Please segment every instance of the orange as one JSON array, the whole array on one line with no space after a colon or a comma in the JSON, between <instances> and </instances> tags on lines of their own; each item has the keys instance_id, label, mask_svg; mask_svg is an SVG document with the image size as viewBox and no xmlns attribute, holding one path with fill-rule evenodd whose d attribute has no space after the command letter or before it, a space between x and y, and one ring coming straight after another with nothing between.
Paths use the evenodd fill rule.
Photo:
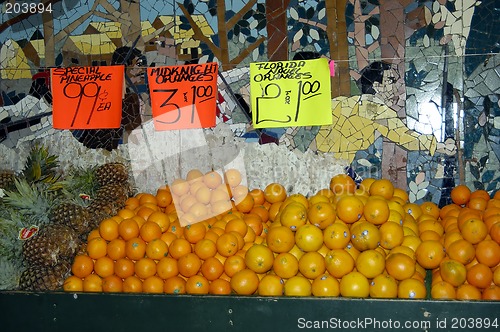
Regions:
<instances>
[{"instance_id":1,"label":"orange","mask_svg":"<svg viewBox=\"0 0 500 332\"><path fill-rule=\"evenodd\" d=\"M361 273L370 280L383 272L385 268L385 257L379 252L375 250L371 249L372 250L366 250L360 253L357 258L355 264L357 271Z\"/></svg>"},{"instance_id":2,"label":"orange","mask_svg":"<svg viewBox=\"0 0 500 332\"><path fill-rule=\"evenodd\" d=\"M416 260L416 256L415 253L412 248L405 246L397 246L389 251L389 252L386 256L386 258L390 256L392 254L399 253L404 254L411 258L412 260Z\"/></svg>"},{"instance_id":3,"label":"orange","mask_svg":"<svg viewBox=\"0 0 500 332\"><path fill-rule=\"evenodd\" d=\"M148 203L156 205L157 203L156 197L153 195L149 193L142 193L139 199L140 206L141 205Z\"/></svg>"},{"instance_id":4,"label":"orange","mask_svg":"<svg viewBox=\"0 0 500 332\"><path fill-rule=\"evenodd\" d=\"M185 226L183 234L185 239L189 241L190 243L195 244L204 238L206 233L206 228L204 224L202 223L194 223L196 224L192 224Z\"/></svg>"},{"instance_id":5,"label":"orange","mask_svg":"<svg viewBox=\"0 0 500 332\"><path fill-rule=\"evenodd\" d=\"M307 215L308 215L308 221L321 229L324 229L330 225L335 221L336 217L336 211L331 203L327 202L319 202L309 206Z\"/></svg>"},{"instance_id":6,"label":"orange","mask_svg":"<svg viewBox=\"0 0 500 332\"><path fill-rule=\"evenodd\" d=\"M216 279L212 281L211 281L209 285L209 294L220 295L227 295L231 294L231 286L229 281L222 279Z\"/></svg>"},{"instance_id":7,"label":"orange","mask_svg":"<svg viewBox=\"0 0 500 332\"><path fill-rule=\"evenodd\" d=\"M285 296L312 296L312 287L311 283L308 279L303 276L296 275L285 281L284 288L284 292Z\"/></svg>"},{"instance_id":8,"label":"orange","mask_svg":"<svg viewBox=\"0 0 500 332\"><path fill-rule=\"evenodd\" d=\"M252 189L249 193L254 199L255 206L256 205L262 205L264 204L266 200L265 198L264 191L258 188L254 188L256 189Z\"/></svg>"},{"instance_id":9,"label":"orange","mask_svg":"<svg viewBox=\"0 0 500 332\"><path fill-rule=\"evenodd\" d=\"M94 264L94 272L102 278L104 278L113 274L114 274L114 261L110 258L106 256L105 256L96 260Z\"/></svg>"},{"instance_id":10,"label":"orange","mask_svg":"<svg viewBox=\"0 0 500 332\"><path fill-rule=\"evenodd\" d=\"M295 231L301 226L306 224L307 220L307 208L300 203L296 202L292 202L287 205L283 209L280 213L280 220L282 225L290 228Z\"/></svg>"},{"instance_id":11,"label":"orange","mask_svg":"<svg viewBox=\"0 0 500 332\"><path fill-rule=\"evenodd\" d=\"M303 195L299 193L296 193L289 195L285 200L284 204L289 202L289 201L301 203L304 207L309 208L309 200Z\"/></svg>"},{"instance_id":12,"label":"orange","mask_svg":"<svg viewBox=\"0 0 500 332\"><path fill-rule=\"evenodd\" d=\"M171 183L170 188L172 194L178 197L180 197L184 195L189 192L190 187L190 183L188 181L178 178L180 179L176 179Z\"/></svg>"},{"instance_id":13,"label":"orange","mask_svg":"<svg viewBox=\"0 0 500 332\"><path fill-rule=\"evenodd\" d=\"M500 222L497 223L493 225L492 226L489 232L489 234L494 241L498 244L500 244Z\"/></svg>"},{"instance_id":14,"label":"orange","mask_svg":"<svg viewBox=\"0 0 500 332\"><path fill-rule=\"evenodd\" d=\"M340 285L339 281L335 278L328 274L322 274L315 278L312 283L312 295L318 297L336 297L340 295Z\"/></svg>"},{"instance_id":15,"label":"orange","mask_svg":"<svg viewBox=\"0 0 500 332\"><path fill-rule=\"evenodd\" d=\"M129 218L121 221L118 227L119 234L122 239L126 241L130 239L138 236L140 228L135 219Z\"/></svg>"},{"instance_id":16,"label":"orange","mask_svg":"<svg viewBox=\"0 0 500 332\"><path fill-rule=\"evenodd\" d=\"M164 290L163 288L164 293L171 294L185 294L186 292L186 280L179 276L174 276L169 278L164 281Z\"/></svg>"},{"instance_id":17,"label":"orange","mask_svg":"<svg viewBox=\"0 0 500 332\"><path fill-rule=\"evenodd\" d=\"M126 242L126 246L125 250L126 252L126 257L132 260L138 260L144 257L146 250L146 244L142 238L138 237L130 239Z\"/></svg>"},{"instance_id":18,"label":"orange","mask_svg":"<svg viewBox=\"0 0 500 332\"><path fill-rule=\"evenodd\" d=\"M231 287L236 294L241 295L252 295L257 291L259 283L259 278L256 273L256 272L250 269L244 269L237 272L232 276L230 281Z\"/></svg>"},{"instance_id":19,"label":"orange","mask_svg":"<svg viewBox=\"0 0 500 332\"><path fill-rule=\"evenodd\" d=\"M407 203L409 199L409 195L408 194L405 190L398 188L394 188L393 197L391 198L395 199L393 198L399 199L399 200L403 205Z\"/></svg>"},{"instance_id":20,"label":"orange","mask_svg":"<svg viewBox=\"0 0 500 332\"><path fill-rule=\"evenodd\" d=\"M261 222L267 222L269 219L269 212L267 208L263 205L254 205L254 207L252 209L249 213L249 215L256 215L259 217ZM245 219L246 215L244 218Z\"/></svg>"},{"instance_id":21,"label":"orange","mask_svg":"<svg viewBox=\"0 0 500 332\"><path fill-rule=\"evenodd\" d=\"M235 218L228 221L225 226L225 232L228 233L232 231L234 231L240 234L240 235L244 237L246 235L248 227L246 223L243 219L239 218Z\"/></svg>"},{"instance_id":22,"label":"orange","mask_svg":"<svg viewBox=\"0 0 500 332\"><path fill-rule=\"evenodd\" d=\"M286 190L281 184L275 183L269 183L264 190L264 197L266 201L272 204L275 203L279 202L283 202L287 196Z\"/></svg>"},{"instance_id":23,"label":"orange","mask_svg":"<svg viewBox=\"0 0 500 332\"><path fill-rule=\"evenodd\" d=\"M373 224L366 221L360 221L353 224L350 229L351 233L351 242L355 248L361 251L369 249L375 249L379 245L381 238L379 229Z\"/></svg>"},{"instance_id":24,"label":"orange","mask_svg":"<svg viewBox=\"0 0 500 332\"><path fill-rule=\"evenodd\" d=\"M115 293L124 291L123 290L123 283L122 279L115 275L111 275L102 279L102 286L103 292L111 292Z\"/></svg>"},{"instance_id":25,"label":"orange","mask_svg":"<svg viewBox=\"0 0 500 332\"><path fill-rule=\"evenodd\" d=\"M217 250L219 254L225 257L228 257L234 255L239 250L238 245L238 238L232 233L225 233L221 235L217 238L216 244Z\"/></svg>"},{"instance_id":26,"label":"orange","mask_svg":"<svg viewBox=\"0 0 500 332\"><path fill-rule=\"evenodd\" d=\"M467 203L467 207L468 207L475 210L483 211L486 209L488 201L485 199L481 197L473 197L475 198L470 198L469 202Z\"/></svg>"},{"instance_id":27,"label":"orange","mask_svg":"<svg viewBox=\"0 0 500 332\"><path fill-rule=\"evenodd\" d=\"M139 200L137 197L129 197L125 202L125 208L126 208L133 211L134 210L140 205Z\"/></svg>"},{"instance_id":28,"label":"orange","mask_svg":"<svg viewBox=\"0 0 500 332\"><path fill-rule=\"evenodd\" d=\"M376 225L380 225L384 223L388 220L390 213L389 207L387 203L384 199L374 197L369 199L364 206L364 216L366 220Z\"/></svg>"},{"instance_id":29,"label":"orange","mask_svg":"<svg viewBox=\"0 0 500 332\"><path fill-rule=\"evenodd\" d=\"M130 276L126 278L125 278L122 285L123 289L123 292L132 293L142 293L142 283L141 279L136 276Z\"/></svg>"},{"instance_id":30,"label":"orange","mask_svg":"<svg viewBox=\"0 0 500 332\"><path fill-rule=\"evenodd\" d=\"M250 196L249 193L250 192L248 188L244 185L239 185L235 187L230 189L234 202L237 204L243 199L247 196Z\"/></svg>"},{"instance_id":31,"label":"orange","mask_svg":"<svg viewBox=\"0 0 500 332\"><path fill-rule=\"evenodd\" d=\"M418 236L412 235L405 235L401 244L401 246L404 246L409 248L415 252L418 247L422 241ZM395 247L391 249L391 250L397 247L400 247L398 246Z\"/></svg>"},{"instance_id":32,"label":"orange","mask_svg":"<svg viewBox=\"0 0 500 332\"><path fill-rule=\"evenodd\" d=\"M145 221L155 210L148 206L142 205L141 205L136 209L136 215L144 219Z\"/></svg>"},{"instance_id":33,"label":"orange","mask_svg":"<svg viewBox=\"0 0 500 332\"><path fill-rule=\"evenodd\" d=\"M155 211L148 217L147 221L157 223L160 228L162 232L166 232L168 229L170 225L170 220L168 216L168 215L163 212L159 211Z\"/></svg>"},{"instance_id":34,"label":"orange","mask_svg":"<svg viewBox=\"0 0 500 332\"><path fill-rule=\"evenodd\" d=\"M87 242L91 242L89 241L91 240L98 237L99 239L100 237L99 229L97 228L98 229L94 229L90 232L89 233L87 237Z\"/></svg>"},{"instance_id":35,"label":"orange","mask_svg":"<svg viewBox=\"0 0 500 332\"><path fill-rule=\"evenodd\" d=\"M449 283L444 281L440 281L432 286L431 289L431 298L436 299L455 299L456 297L456 291L455 287L450 284Z\"/></svg>"},{"instance_id":36,"label":"orange","mask_svg":"<svg viewBox=\"0 0 500 332\"><path fill-rule=\"evenodd\" d=\"M164 291L164 280L159 277L155 275L153 275L143 280L142 285L142 291L145 293L163 293Z\"/></svg>"},{"instance_id":37,"label":"orange","mask_svg":"<svg viewBox=\"0 0 500 332\"><path fill-rule=\"evenodd\" d=\"M355 264L355 260L346 250L342 249L334 249L329 251L325 257L325 262L326 268L330 275L336 278L341 278L345 275L351 272L354 268Z\"/></svg>"},{"instance_id":38,"label":"orange","mask_svg":"<svg viewBox=\"0 0 500 332\"><path fill-rule=\"evenodd\" d=\"M124 208L119 211L118 212L117 216L121 217L123 221L123 219L131 218L136 215L135 214L134 211L133 211L129 209Z\"/></svg>"},{"instance_id":39,"label":"orange","mask_svg":"<svg viewBox=\"0 0 500 332\"><path fill-rule=\"evenodd\" d=\"M200 275L193 275L186 280L186 284L185 285L187 294L208 294L209 290L209 281L204 277Z\"/></svg>"},{"instance_id":40,"label":"orange","mask_svg":"<svg viewBox=\"0 0 500 332\"><path fill-rule=\"evenodd\" d=\"M197 274L201 267L202 263L200 258L195 254L190 252L178 258L177 262L179 273L185 277L190 277L196 274Z\"/></svg>"},{"instance_id":41,"label":"orange","mask_svg":"<svg viewBox=\"0 0 500 332\"><path fill-rule=\"evenodd\" d=\"M99 225L99 232L101 237L107 241L110 241L114 239L118 238L119 234L118 229L118 223L114 220L110 218L103 220Z\"/></svg>"},{"instance_id":42,"label":"orange","mask_svg":"<svg viewBox=\"0 0 500 332\"><path fill-rule=\"evenodd\" d=\"M212 281L218 279L224 272L224 266L217 258L213 257L208 257L202 264L200 269L202 274L207 280Z\"/></svg>"},{"instance_id":43,"label":"orange","mask_svg":"<svg viewBox=\"0 0 500 332\"><path fill-rule=\"evenodd\" d=\"M350 241L347 246L343 249L355 260L356 259L360 252Z\"/></svg>"},{"instance_id":44,"label":"orange","mask_svg":"<svg viewBox=\"0 0 500 332\"><path fill-rule=\"evenodd\" d=\"M194 253L203 260L207 259L210 257L214 257L217 252L217 247L214 241L206 238L197 242L194 247Z\"/></svg>"},{"instance_id":45,"label":"orange","mask_svg":"<svg viewBox=\"0 0 500 332\"><path fill-rule=\"evenodd\" d=\"M169 190L159 189L161 190L157 190L156 197L157 205L162 208L164 208L171 204L172 202L172 195L170 191Z\"/></svg>"},{"instance_id":46,"label":"orange","mask_svg":"<svg viewBox=\"0 0 500 332\"><path fill-rule=\"evenodd\" d=\"M356 184L353 179L349 176L345 174L339 174L337 175L336 175L331 178L329 187L332 192L336 195L349 194L354 194L356 188Z\"/></svg>"},{"instance_id":47,"label":"orange","mask_svg":"<svg viewBox=\"0 0 500 332\"><path fill-rule=\"evenodd\" d=\"M355 222L359 220L363 214L363 203L358 197L354 196L345 195L340 198L336 205L336 210L338 218L346 223L350 224Z\"/></svg>"},{"instance_id":48,"label":"orange","mask_svg":"<svg viewBox=\"0 0 500 332\"><path fill-rule=\"evenodd\" d=\"M198 169L190 169L186 174L186 181L191 181L189 182L193 183L199 180L202 180L204 175L202 171Z\"/></svg>"},{"instance_id":49,"label":"orange","mask_svg":"<svg viewBox=\"0 0 500 332\"><path fill-rule=\"evenodd\" d=\"M169 254L172 258L177 259L178 259L188 253L192 253L192 247L190 242L183 238L176 238L178 239L174 239L168 249L169 250Z\"/></svg>"},{"instance_id":50,"label":"orange","mask_svg":"<svg viewBox=\"0 0 500 332\"><path fill-rule=\"evenodd\" d=\"M171 257L163 257L157 262L156 267L156 272L158 276L164 280L166 280L172 277L177 276L179 272L177 262L178 261Z\"/></svg>"},{"instance_id":51,"label":"orange","mask_svg":"<svg viewBox=\"0 0 500 332\"><path fill-rule=\"evenodd\" d=\"M125 251L126 245L126 241L120 238L118 238L111 241L107 244L107 256L114 260L116 260L120 258L124 258L126 255L126 249Z\"/></svg>"},{"instance_id":52,"label":"orange","mask_svg":"<svg viewBox=\"0 0 500 332\"><path fill-rule=\"evenodd\" d=\"M306 252L299 260L299 270L302 275L308 279L313 280L324 273L326 270L326 265L324 257L319 253L315 251L310 252Z\"/></svg>"},{"instance_id":53,"label":"orange","mask_svg":"<svg viewBox=\"0 0 500 332\"><path fill-rule=\"evenodd\" d=\"M496 242L492 240L483 240L476 245L475 251L478 262L484 264L489 267L493 267L497 266L500 262L500 245Z\"/></svg>"},{"instance_id":54,"label":"orange","mask_svg":"<svg viewBox=\"0 0 500 332\"><path fill-rule=\"evenodd\" d=\"M488 231L486 226L482 220L476 218L472 218L465 221L461 229L461 231L463 238L473 244L476 244L484 240L488 234Z\"/></svg>"},{"instance_id":55,"label":"orange","mask_svg":"<svg viewBox=\"0 0 500 332\"><path fill-rule=\"evenodd\" d=\"M251 212L248 214L244 215L243 219L245 223L248 227L252 228L254 234L258 235L262 234L264 227L262 220L260 216ZM257 209L262 210L267 212L268 211L263 208L259 208Z\"/></svg>"},{"instance_id":56,"label":"orange","mask_svg":"<svg viewBox=\"0 0 500 332\"><path fill-rule=\"evenodd\" d=\"M295 234L295 243L302 251L307 252L318 251L322 247L323 243L323 233L320 228L314 225L310 224L306 224L299 227L298 228Z\"/></svg>"},{"instance_id":57,"label":"orange","mask_svg":"<svg viewBox=\"0 0 500 332\"><path fill-rule=\"evenodd\" d=\"M280 277L276 275L271 275L266 275L260 280L257 291L260 296L279 296L283 295L284 289L284 282Z\"/></svg>"},{"instance_id":58,"label":"orange","mask_svg":"<svg viewBox=\"0 0 500 332\"><path fill-rule=\"evenodd\" d=\"M68 277L64 280L63 286L63 290L67 292L79 292L83 291L83 280L76 276L72 275Z\"/></svg>"},{"instance_id":59,"label":"orange","mask_svg":"<svg viewBox=\"0 0 500 332\"><path fill-rule=\"evenodd\" d=\"M462 285L466 281L467 273L466 267L461 263L451 259L442 261L439 268L442 279L455 287Z\"/></svg>"},{"instance_id":60,"label":"orange","mask_svg":"<svg viewBox=\"0 0 500 332\"><path fill-rule=\"evenodd\" d=\"M468 283L478 288L483 289L487 288L492 284L493 278L493 273L489 267L483 264L479 263L467 269L466 279Z\"/></svg>"},{"instance_id":61,"label":"orange","mask_svg":"<svg viewBox=\"0 0 500 332\"><path fill-rule=\"evenodd\" d=\"M350 232L349 228L346 224L342 223L334 223L326 227L323 231L323 241L327 248L332 249L341 249L345 247L349 243L350 239Z\"/></svg>"},{"instance_id":62,"label":"orange","mask_svg":"<svg viewBox=\"0 0 500 332\"><path fill-rule=\"evenodd\" d=\"M398 298L413 299L425 299L427 292L425 284L421 281L416 279L410 278L411 279L406 279L399 282L398 289Z\"/></svg>"},{"instance_id":63,"label":"orange","mask_svg":"<svg viewBox=\"0 0 500 332\"><path fill-rule=\"evenodd\" d=\"M410 278L414 275L416 269L414 260L408 256L402 253L395 253L389 255L386 259L386 269L389 275L393 276L397 280L402 280Z\"/></svg>"},{"instance_id":64,"label":"orange","mask_svg":"<svg viewBox=\"0 0 500 332\"><path fill-rule=\"evenodd\" d=\"M435 231L429 230L425 230L427 231L421 232L419 236L422 241L432 240L439 241L441 240L442 236L441 236L437 233Z\"/></svg>"},{"instance_id":65,"label":"orange","mask_svg":"<svg viewBox=\"0 0 500 332\"><path fill-rule=\"evenodd\" d=\"M268 271L272 268L274 261L274 255L272 251L268 247L261 244L255 244L250 248L246 251L245 258L245 263L247 268L258 273L264 273Z\"/></svg>"},{"instance_id":66,"label":"orange","mask_svg":"<svg viewBox=\"0 0 500 332\"><path fill-rule=\"evenodd\" d=\"M317 194L314 195L309 197L309 207L310 207L320 202L330 203L328 196L317 193Z\"/></svg>"},{"instance_id":67,"label":"orange","mask_svg":"<svg viewBox=\"0 0 500 332\"><path fill-rule=\"evenodd\" d=\"M274 260L272 269L275 274L280 277L286 279L290 278L297 274L299 270L299 262L297 258L290 253L286 252L277 255Z\"/></svg>"},{"instance_id":68,"label":"orange","mask_svg":"<svg viewBox=\"0 0 500 332\"><path fill-rule=\"evenodd\" d=\"M494 270L493 275L493 281L495 285L500 286L500 268L498 267L497 266Z\"/></svg>"},{"instance_id":69,"label":"orange","mask_svg":"<svg viewBox=\"0 0 500 332\"><path fill-rule=\"evenodd\" d=\"M444 229L442 225L439 221L435 220L433 220L427 219L429 220L424 220L420 222L417 224L419 233L420 234L426 231L433 231L437 233L440 237L444 235Z\"/></svg>"},{"instance_id":70,"label":"orange","mask_svg":"<svg viewBox=\"0 0 500 332\"><path fill-rule=\"evenodd\" d=\"M449 245L446 250L450 258L460 262L465 265L473 261L473 260L476 255L476 251L473 245L469 242L463 239L458 239Z\"/></svg>"},{"instance_id":71,"label":"orange","mask_svg":"<svg viewBox=\"0 0 500 332\"><path fill-rule=\"evenodd\" d=\"M492 285L487 288L483 290L482 294L482 298L483 300L487 300L500 301L500 287L499 287L495 285Z\"/></svg>"},{"instance_id":72,"label":"orange","mask_svg":"<svg viewBox=\"0 0 500 332\"><path fill-rule=\"evenodd\" d=\"M445 249L441 243L441 242L433 240L428 240L426 241L422 241L417 248L415 252L415 256L418 263L423 267L427 269L433 269L437 268L445 257Z\"/></svg>"},{"instance_id":73,"label":"orange","mask_svg":"<svg viewBox=\"0 0 500 332\"><path fill-rule=\"evenodd\" d=\"M91 274L89 275L83 279L83 286L82 288L84 292L102 292L102 278L100 277L96 274Z\"/></svg>"},{"instance_id":74,"label":"orange","mask_svg":"<svg viewBox=\"0 0 500 332\"><path fill-rule=\"evenodd\" d=\"M380 246L386 249L391 249L402 244L404 239L404 234L403 227L399 224L392 222L386 222L379 226L380 238Z\"/></svg>"},{"instance_id":75,"label":"orange","mask_svg":"<svg viewBox=\"0 0 500 332\"><path fill-rule=\"evenodd\" d=\"M159 239L155 239L147 243L146 250L146 256L154 260L159 260L168 255L168 246L163 240Z\"/></svg>"},{"instance_id":76,"label":"orange","mask_svg":"<svg viewBox=\"0 0 500 332\"><path fill-rule=\"evenodd\" d=\"M463 284L456 289L456 299L461 300L481 300L481 292L479 289L472 285L468 284Z\"/></svg>"},{"instance_id":77,"label":"orange","mask_svg":"<svg viewBox=\"0 0 500 332\"><path fill-rule=\"evenodd\" d=\"M398 290L398 284L396 280L391 276L387 274L379 274L371 280L370 284L369 293L370 297L375 298L397 298Z\"/></svg>"},{"instance_id":78,"label":"orange","mask_svg":"<svg viewBox=\"0 0 500 332\"><path fill-rule=\"evenodd\" d=\"M92 273L94 268L94 264L93 259L86 255L77 255L74 259L71 268L73 275L79 278L84 278L91 274Z\"/></svg>"},{"instance_id":79,"label":"orange","mask_svg":"<svg viewBox=\"0 0 500 332\"><path fill-rule=\"evenodd\" d=\"M246 194L247 195L240 196L236 199L235 200L237 210L244 213L247 213L251 211L255 204L254 201L253 196Z\"/></svg>"},{"instance_id":80,"label":"orange","mask_svg":"<svg viewBox=\"0 0 500 332\"><path fill-rule=\"evenodd\" d=\"M489 201L491 198L489 194L486 190L479 189L472 192L471 191L470 199L477 198L481 198L487 201Z\"/></svg>"},{"instance_id":81,"label":"orange","mask_svg":"<svg viewBox=\"0 0 500 332\"><path fill-rule=\"evenodd\" d=\"M245 258L238 255L234 255L234 256L227 257L225 261L224 262L224 272L227 276L231 277L237 272L246 268Z\"/></svg>"},{"instance_id":82,"label":"orange","mask_svg":"<svg viewBox=\"0 0 500 332\"><path fill-rule=\"evenodd\" d=\"M340 294L344 297L360 297L364 298L369 296L369 281L364 275L359 272L353 271L343 276L340 281Z\"/></svg>"},{"instance_id":83,"label":"orange","mask_svg":"<svg viewBox=\"0 0 500 332\"><path fill-rule=\"evenodd\" d=\"M155 239L157 239L161 238L162 232L161 228L160 227L157 223L151 221L147 221L141 226L140 231L140 236L144 241L149 242Z\"/></svg>"},{"instance_id":84,"label":"orange","mask_svg":"<svg viewBox=\"0 0 500 332\"><path fill-rule=\"evenodd\" d=\"M221 184L223 180L221 175L218 172L214 171L210 171L212 172L207 172L203 177L203 182L211 189L215 189Z\"/></svg>"},{"instance_id":85,"label":"orange","mask_svg":"<svg viewBox=\"0 0 500 332\"><path fill-rule=\"evenodd\" d=\"M453 202L454 203L458 205L466 205L469 200L471 195L471 191L467 186L463 185L459 185L452 189L450 196Z\"/></svg>"},{"instance_id":86,"label":"orange","mask_svg":"<svg viewBox=\"0 0 500 332\"><path fill-rule=\"evenodd\" d=\"M145 257L136 261L135 263L134 270L135 268L135 273L139 278L144 279L145 279L156 274L156 270L157 270L155 261L150 258Z\"/></svg>"},{"instance_id":87,"label":"orange","mask_svg":"<svg viewBox=\"0 0 500 332\"><path fill-rule=\"evenodd\" d=\"M418 219L423 213L419 205L418 205L414 203L406 203L403 207L405 212L410 215L416 220L418 220Z\"/></svg>"},{"instance_id":88,"label":"orange","mask_svg":"<svg viewBox=\"0 0 500 332\"><path fill-rule=\"evenodd\" d=\"M123 279L127 278L128 277L134 275L135 271L135 265L133 261L127 258L121 258L117 260L116 260L114 264L114 273L119 277Z\"/></svg>"},{"instance_id":89,"label":"orange","mask_svg":"<svg viewBox=\"0 0 500 332\"><path fill-rule=\"evenodd\" d=\"M386 199L389 199L393 197L394 191L394 187L392 183L388 180L386 179L376 179L370 186L369 191L371 196L381 196Z\"/></svg>"},{"instance_id":90,"label":"orange","mask_svg":"<svg viewBox=\"0 0 500 332\"><path fill-rule=\"evenodd\" d=\"M428 201L421 203L420 207L424 215L429 215L436 219L438 219L440 215L440 210L438 206L435 203Z\"/></svg>"}]
</instances>

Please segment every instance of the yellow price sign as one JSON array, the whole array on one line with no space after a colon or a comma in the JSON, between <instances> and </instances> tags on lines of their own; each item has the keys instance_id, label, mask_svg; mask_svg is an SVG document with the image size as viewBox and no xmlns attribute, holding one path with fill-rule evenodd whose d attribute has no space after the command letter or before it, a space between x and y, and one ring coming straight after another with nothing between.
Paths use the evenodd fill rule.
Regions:
<instances>
[{"instance_id":1,"label":"yellow price sign","mask_svg":"<svg viewBox=\"0 0 500 332\"><path fill-rule=\"evenodd\" d=\"M272 128L294 126L315 126L332 124L330 71L328 61L325 57L320 59L308 60L285 61L250 63L250 90L253 128Z\"/></svg>"}]
</instances>

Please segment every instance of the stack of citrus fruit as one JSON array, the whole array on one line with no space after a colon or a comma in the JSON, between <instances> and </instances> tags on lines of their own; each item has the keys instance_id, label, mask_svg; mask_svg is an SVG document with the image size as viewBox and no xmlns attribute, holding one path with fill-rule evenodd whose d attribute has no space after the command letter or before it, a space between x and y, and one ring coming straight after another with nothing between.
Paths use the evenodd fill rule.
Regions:
<instances>
[{"instance_id":1,"label":"stack of citrus fruit","mask_svg":"<svg viewBox=\"0 0 500 332\"><path fill-rule=\"evenodd\" d=\"M301 194L288 194L282 184L272 183L263 188L250 190L241 183L241 172L231 168L222 174L192 170L185 177L159 189L156 194L141 193L129 199L125 208L112 218L105 220L89 235L86 252L74 258L72 274L66 281L63 288L69 291L139 292L184 294L229 294L273 296L329 296L391 298L424 298L428 295L424 281L427 270L433 270L435 285L441 275L442 287L432 287L433 296L449 288L447 282L457 291L463 283L474 284L467 277L478 279L483 265L492 273L482 283L479 291L484 298L495 298L498 287L498 269L494 257L498 258L498 200L488 198L480 214L469 213L472 219L481 221L491 235L478 234L476 224L467 223L463 214L483 202L470 203L473 199L468 200L467 207L439 208L433 203L418 205L408 202L408 194L385 179L365 179L358 187L348 175L335 175L328 186L309 198ZM459 286L452 268L447 265L456 261L466 267L466 278ZM474 256L458 245L460 239L470 243L474 250ZM453 244L461 254L454 256L449 248ZM475 259L479 267L469 272ZM457 232L451 226L454 217ZM464 261L467 254L471 261Z\"/></svg>"}]
</instances>

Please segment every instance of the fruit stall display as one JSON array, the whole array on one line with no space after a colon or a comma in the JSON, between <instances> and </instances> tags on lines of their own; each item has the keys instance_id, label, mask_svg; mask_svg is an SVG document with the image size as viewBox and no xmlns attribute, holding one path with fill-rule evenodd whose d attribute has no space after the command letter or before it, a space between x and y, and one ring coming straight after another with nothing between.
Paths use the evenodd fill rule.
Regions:
<instances>
[{"instance_id":1,"label":"fruit stall display","mask_svg":"<svg viewBox=\"0 0 500 332\"><path fill-rule=\"evenodd\" d=\"M303 300L322 299L320 307L337 298L342 307L376 303L380 299L397 299L397 307L404 308L419 299L437 306L452 303L475 304L469 312L488 313L482 305L495 305L500 298L500 192L492 194L482 190L473 191L461 184L451 191L452 203L440 208L430 201L419 205L409 202L407 193L387 180L366 178L359 185L347 174L338 174L313 196L307 197L299 193L290 194L280 183L271 183L263 188L246 188L239 170L229 169L222 172L193 170L169 184L159 183L155 193L134 192L128 180L128 169L121 163L108 163L88 169L71 169L61 174L56 156L51 155L45 147L34 146L21 174L5 171L0 174L0 187L2 191L0 219L0 289L9 291L0 293L1 301L24 304L26 299L11 296L20 291L43 292L52 296L65 292L89 301L103 292L134 299L134 293L149 294L140 300L150 304L187 298L190 302L176 305L195 311L196 303L211 307L210 303L246 307L253 298L270 306L277 299ZM96 306L104 306L108 299L100 297Z\"/></svg>"}]
</instances>

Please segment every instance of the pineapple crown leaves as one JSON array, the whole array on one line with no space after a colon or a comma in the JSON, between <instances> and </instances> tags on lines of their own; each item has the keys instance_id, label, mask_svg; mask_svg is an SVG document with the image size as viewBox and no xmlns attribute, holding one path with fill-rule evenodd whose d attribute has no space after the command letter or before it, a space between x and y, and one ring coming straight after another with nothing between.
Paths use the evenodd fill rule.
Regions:
<instances>
[{"instance_id":1,"label":"pineapple crown leaves","mask_svg":"<svg viewBox=\"0 0 500 332\"><path fill-rule=\"evenodd\" d=\"M19 282L21 274L23 269L21 265L14 261L8 260L0 256L0 290L16 290L19 286Z\"/></svg>"},{"instance_id":2,"label":"pineapple crown leaves","mask_svg":"<svg viewBox=\"0 0 500 332\"><path fill-rule=\"evenodd\" d=\"M19 231L24 227L28 227L32 221L28 218L25 218L17 212L11 209L5 211L0 218L0 258L8 259L12 261L20 261L17 263L21 264L22 260L22 241L18 239Z\"/></svg>"},{"instance_id":3,"label":"pineapple crown leaves","mask_svg":"<svg viewBox=\"0 0 500 332\"><path fill-rule=\"evenodd\" d=\"M76 167L69 170L65 179L60 183L64 186L63 191L64 195L74 202L79 202L77 203L82 205L83 201L80 197L80 194L85 194L90 196L92 199L95 195L99 186L97 180L95 176L95 167L84 168L80 167Z\"/></svg>"},{"instance_id":4,"label":"pineapple crown leaves","mask_svg":"<svg viewBox=\"0 0 500 332\"><path fill-rule=\"evenodd\" d=\"M36 143L30 150L24 169L22 171L22 177L31 183L38 182L51 183L55 183L59 180L60 176L56 171L59 164L57 155L51 155L48 149Z\"/></svg>"}]
</instances>

